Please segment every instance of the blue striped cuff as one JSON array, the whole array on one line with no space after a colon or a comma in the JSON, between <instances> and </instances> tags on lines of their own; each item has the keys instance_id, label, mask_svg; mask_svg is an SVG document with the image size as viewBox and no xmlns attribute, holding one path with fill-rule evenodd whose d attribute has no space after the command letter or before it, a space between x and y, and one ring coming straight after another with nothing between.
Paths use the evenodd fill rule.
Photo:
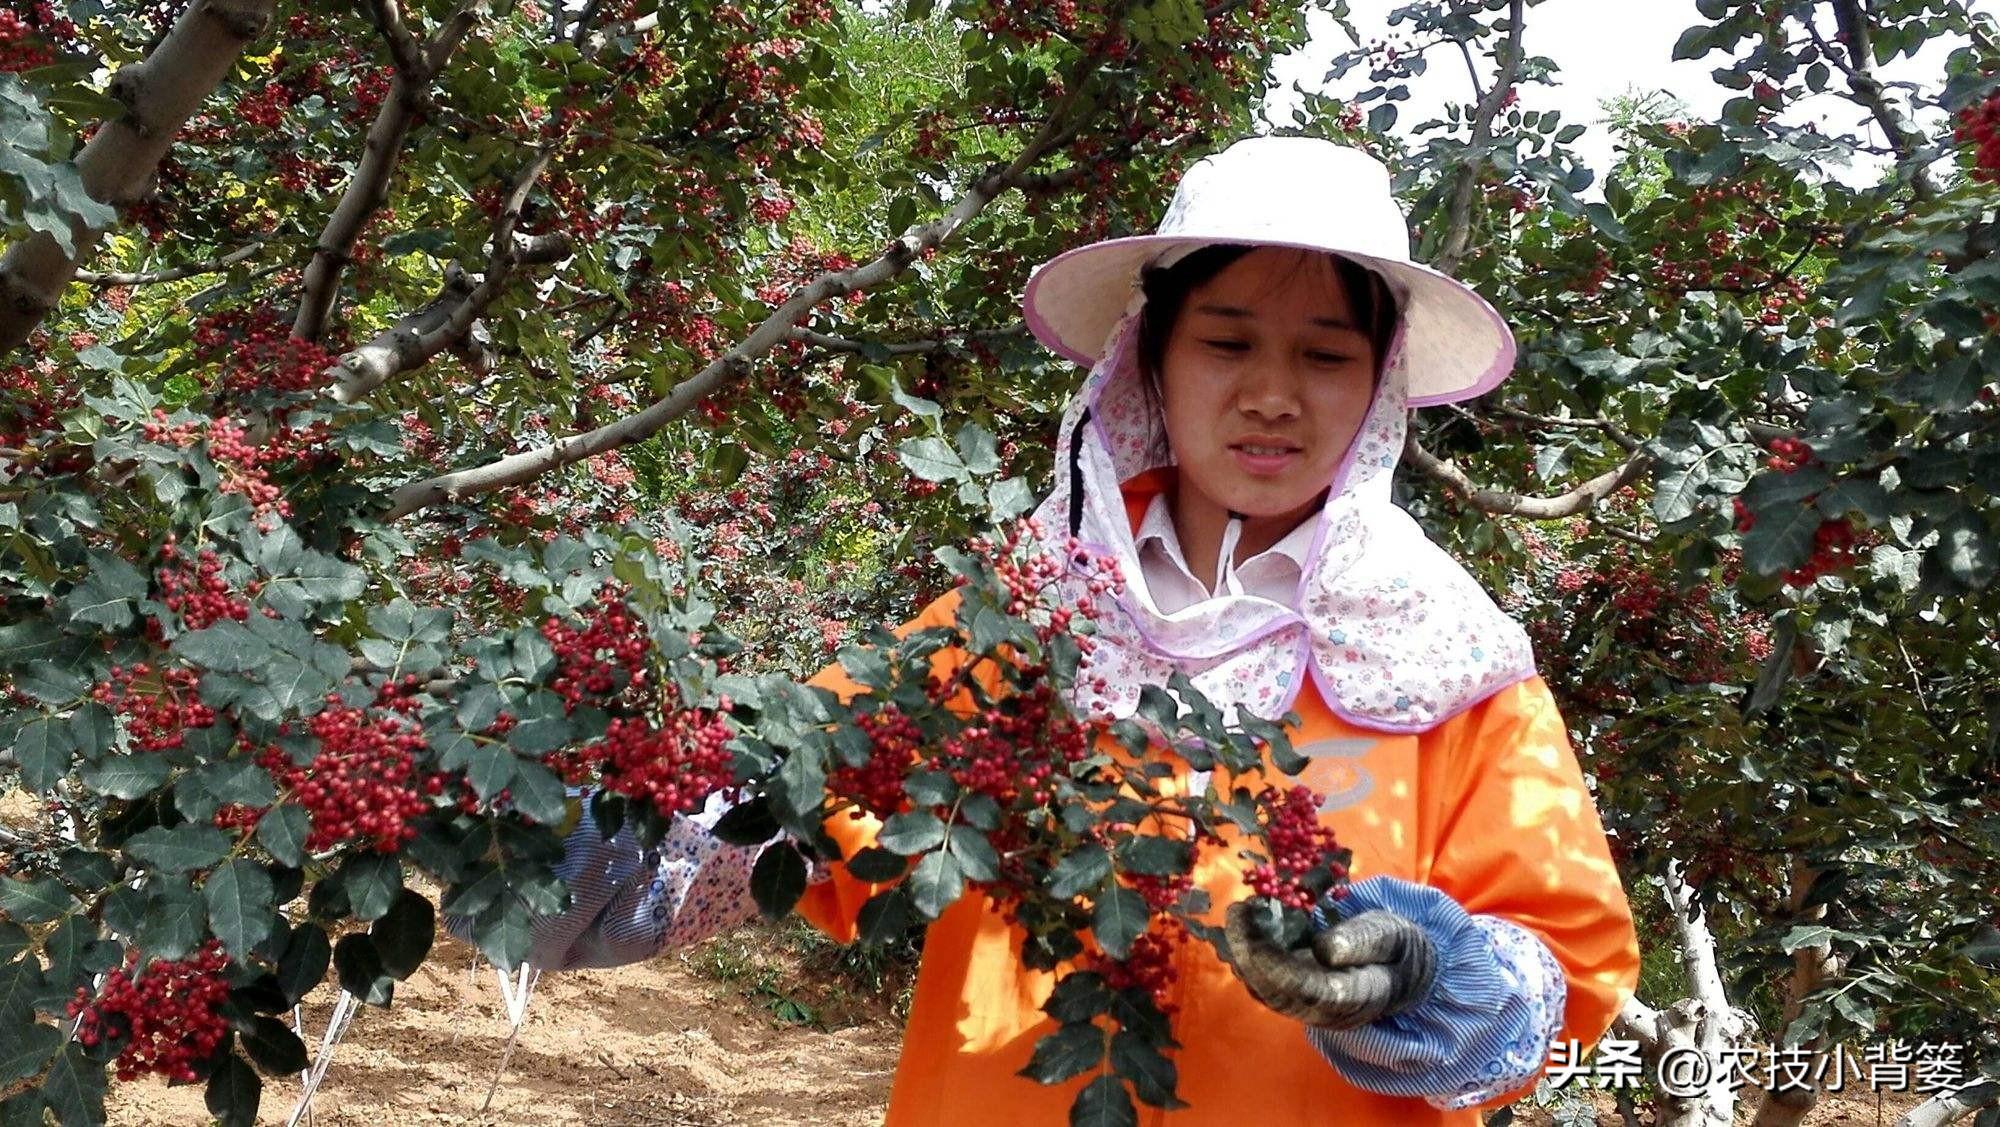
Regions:
<instances>
[{"instance_id":1,"label":"blue striped cuff","mask_svg":"<svg viewBox=\"0 0 2000 1127\"><path fill-rule=\"evenodd\" d=\"M1559 968L1545 944L1524 929L1494 917L1469 915L1454 899L1437 889L1390 877L1374 877L1349 886L1345 896L1325 901L1314 915L1321 926L1331 917L1346 919L1376 907L1393 911L1418 923L1433 942L1438 968L1430 992L1417 1005L1368 1025L1346 1030L1307 1027L1309 1041L1351 1084L1383 1094L1424 1099L1440 1107L1467 1107L1513 1089L1542 1067L1555 1031L1548 1023L1551 1011L1559 1024L1566 988Z\"/></svg>"}]
</instances>

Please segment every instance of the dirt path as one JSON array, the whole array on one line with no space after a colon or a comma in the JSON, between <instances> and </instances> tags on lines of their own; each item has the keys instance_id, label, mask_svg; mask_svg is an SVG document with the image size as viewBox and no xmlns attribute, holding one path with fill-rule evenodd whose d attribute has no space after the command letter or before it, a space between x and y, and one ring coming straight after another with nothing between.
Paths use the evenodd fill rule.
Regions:
<instances>
[{"instance_id":1,"label":"dirt path","mask_svg":"<svg viewBox=\"0 0 2000 1127\"><path fill-rule=\"evenodd\" d=\"M465 1123L564 1125L822 1124L843 1127L879 1124L899 1048L900 1030L885 1012L840 1029L823 1030L782 1024L737 986L711 980L692 969L691 957L667 957L617 969L546 976L538 988L503 1081L486 1116L477 1115L509 1031L491 968L468 974L474 952L465 945L443 937L429 962L398 989L391 1009L364 1009L351 1025L314 1103L315 1123L324 1127ZM207 1121L200 1088L139 1082L113 1086L110 1121L131 1127L182 1127ZM259 1122L283 1124L298 1093L297 1079L267 1079ZM332 995L325 986L307 1000L307 1027L323 1030Z\"/></svg>"}]
</instances>

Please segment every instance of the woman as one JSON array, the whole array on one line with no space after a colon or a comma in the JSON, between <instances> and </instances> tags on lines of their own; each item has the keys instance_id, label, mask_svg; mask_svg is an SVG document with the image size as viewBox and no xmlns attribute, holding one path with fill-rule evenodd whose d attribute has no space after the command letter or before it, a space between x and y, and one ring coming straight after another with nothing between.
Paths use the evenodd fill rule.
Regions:
<instances>
[{"instance_id":1,"label":"woman","mask_svg":"<svg viewBox=\"0 0 2000 1127\"><path fill-rule=\"evenodd\" d=\"M1042 341L1093 370L1063 421L1056 487L1037 513L1053 539L1071 533L1120 559L1128 587L1102 619L1092 666L1103 688L1071 703L1081 713L1112 719L1133 714L1141 687L1184 671L1211 700L1271 717L1299 713L1291 741L1310 761L1300 779L1326 797L1320 817L1354 853L1348 895L1328 904L1310 954L1271 949L1224 909L1248 895L1237 858L1207 856L1194 874L1228 927L1233 968L1200 942L1183 945L1175 970L1180 1111L1141 1108L1144 1123L1475 1124L1478 1108L1518 1099L1560 1039L1593 1044L1637 983L1636 934L1595 808L1521 629L1388 498L1410 406L1466 399L1492 389L1512 366L1513 340L1492 308L1466 288L1409 260L1406 227L1381 164L1355 150L1307 138L1251 138L1193 166L1156 234L1083 246L1039 268L1024 299L1029 323ZM930 928L888 1117L890 1124L1063 1122L1075 1087L1041 1087L1016 1075L1048 1024L1039 1009L1052 980L1019 967L1017 935L973 893ZM532 962L556 969L626 963L750 917L746 875L757 850L725 847L705 834L720 810L713 805L644 857L625 835L605 843L586 819L568 842L572 911L540 922ZM837 938L850 939L871 888L836 866L808 891L800 912ZM850 856L876 827L841 816L828 824ZM930 605L905 630L952 622L955 593ZM845 695L857 690L836 667L815 681Z\"/></svg>"}]
</instances>

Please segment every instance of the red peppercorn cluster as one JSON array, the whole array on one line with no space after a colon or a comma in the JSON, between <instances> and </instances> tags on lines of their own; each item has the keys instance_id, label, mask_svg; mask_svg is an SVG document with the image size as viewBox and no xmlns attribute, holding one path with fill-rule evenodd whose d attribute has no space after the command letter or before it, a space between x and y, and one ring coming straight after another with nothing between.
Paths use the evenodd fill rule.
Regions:
<instances>
[{"instance_id":1,"label":"red peppercorn cluster","mask_svg":"<svg viewBox=\"0 0 2000 1127\"><path fill-rule=\"evenodd\" d=\"M1989 183L2000 182L2000 93L1995 93L1980 102L1966 107L1959 112L1955 136L1958 141L1975 145L1973 179Z\"/></svg>"},{"instance_id":2,"label":"red peppercorn cluster","mask_svg":"<svg viewBox=\"0 0 2000 1127\"><path fill-rule=\"evenodd\" d=\"M239 597L222 577L222 560L212 549L199 550L192 567L185 560L171 535L160 550L161 559L167 563L155 574L161 593L160 603L178 615L187 630L202 630L224 619L247 621L250 607L247 601Z\"/></svg>"},{"instance_id":3,"label":"red peppercorn cluster","mask_svg":"<svg viewBox=\"0 0 2000 1127\"><path fill-rule=\"evenodd\" d=\"M586 703L603 706L618 702L630 706L642 703L648 679L647 657L652 645L644 625L621 600L616 589L608 584L591 607L582 610L582 625L573 625L556 616L546 619L539 630L555 651L558 667L550 687L563 698L569 712Z\"/></svg>"},{"instance_id":4,"label":"red peppercorn cluster","mask_svg":"<svg viewBox=\"0 0 2000 1127\"><path fill-rule=\"evenodd\" d=\"M986 538L974 538L968 546L991 563L1010 598L1004 611L1013 618L1034 618L1037 609L1047 609L1047 622L1038 622L1036 634L1044 642L1058 634L1068 633L1076 619L1094 620L1099 610L1097 600L1120 589L1123 581L1115 556L1093 553L1073 535L1064 541L1059 554L1038 550L1045 541L1045 530L1039 519L1028 517L1016 521L998 545ZM1051 585L1067 577L1074 579L1077 589L1069 599L1053 600L1047 594Z\"/></svg>"},{"instance_id":5,"label":"red peppercorn cluster","mask_svg":"<svg viewBox=\"0 0 2000 1127\"><path fill-rule=\"evenodd\" d=\"M186 730L212 727L215 721L215 712L200 700L196 690L198 674L182 667L157 670L145 662L128 667L113 666L106 681L94 685L91 697L123 720L133 746L141 752L159 752L183 747Z\"/></svg>"},{"instance_id":6,"label":"red peppercorn cluster","mask_svg":"<svg viewBox=\"0 0 2000 1127\"><path fill-rule=\"evenodd\" d=\"M856 804L852 814L856 819L866 814L885 819L907 805L902 781L920 757L924 739L915 722L893 705L886 705L875 712L857 715L854 722L870 738L871 748L868 762L858 767L840 764L828 775L828 790L836 796L851 800Z\"/></svg>"},{"instance_id":7,"label":"red peppercorn cluster","mask_svg":"<svg viewBox=\"0 0 2000 1127\"><path fill-rule=\"evenodd\" d=\"M338 361L338 354L321 344L292 337L290 322L268 308L225 310L196 321L192 337L197 347L221 362L220 386L232 395L243 395L256 391L286 393L312 390L322 384L325 372ZM283 106L272 107L281 120Z\"/></svg>"},{"instance_id":8,"label":"red peppercorn cluster","mask_svg":"<svg viewBox=\"0 0 2000 1127\"><path fill-rule=\"evenodd\" d=\"M1799 587L1809 586L1822 576L1843 571L1854 564L1857 546L1857 538L1854 527L1845 519L1824 520L1815 531L1813 553L1803 565L1784 574L1784 581L1788 586Z\"/></svg>"},{"instance_id":9,"label":"red peppercorn cluster","mask_svg":"<svg viewBox=\"0 0 2000 1127\"><path fill-rule=\"evenodd\" d=\"M1154 876L1135 874L1129 878L1131 885L1145 900L1154 913L1165 913L1179 903L1193 888L1193 872L1185 872L1171 876Z\"/></svg>"},{"instance_id":10,"label":"red peppercorn cluster","mask_svg":"<svg viewBox=\"0 0 2000 1127\"><path fill-rule=\"evenodd\" d=\"M1813 458L1813 452L1807 443L1799 439L1780 437L1772 440L1769 444L1770 455L1766 460L1767 467L1785 473L1791 473L1811 462Z\"/></svg>"},{"instance_id":11,"label":"red peppercorn cluster","mask_svg":"<svg viewBox=\"0 0 2000 1127\"><path fill-rule=\"evenodd\" d=\"M1170 918L1157 921L1154 929L1139 936L1133 943L1125 960L1116 960L1100 955L1092 967L1104 977L1106 984L1113 990L1136 988L1146 991L1162 1014L1170 1017L1179 1009L1170 1001L1175 975L1175 957L1186 936L1184 926Z\"/></svg>"},{"instance_id":12,"label":"red peppercorn cluster","mask_svg":"<svg viewBox=\"0 0 2000 1127\"><path fill-rule=\"evenodd\" d=\"M76 1022L76 1039L88 1049L108 1040L125 1041L116 1062L117 1079L128 1082L149 1071L183 1083L198 1079L197 1066L211 1056L229 1031L220 1009L230 990L223 976L230 963L218 940L212 939L183 960L152 959L136 973L137 951L128 951L126 966L110 972L94 1000L87 988L79 988L66 1013Z\"/></svg>"},{"instance_id":13,"label":"red peppercorn cluster","mask_svg":"<svg viewBox=\"0 0 2000 1127\"><path fill-rule=\"evenodd\" d=\"M1306 878L1317 869L1329 866L1336 883L1346 876L1345 865L1335 858L1340 849L1333 832L1319 823L1320 796L1307 787L1295 786L1282 789L1267 786L1256 798L1263 816L1264 840L1271 853L1270 862L1254 867L1248 881L1257 895L1275 899L1288 906L1304 910L1312 908L1315 895Z\"/></svg>"},{"instance_id":14,"label":"red peppercorn cluster","mask_svg":"<svg viewBox=\"0 0 2000 1127\"><path fill-rule=\"evenodd\" d=\"M961 788L990 796L1004 808L1023 800L1030 807L1045 806L1053 797L1049 787L1057 769L1085 760L1091 753L1091 734L1068 713L1051 681L1042 679L978 713L968 724L946 740L941 750L924 762L927 769L947 772Z\"/></svg>"},{"instance_id":15,"label":"red peppercorn cluster","mask_svg":"<svg viewBox=\"0 0 2000 1127\"><path fill-rule=\"evenodd\" d=\"M731 706L725 697L720 710L682 709L670 711L658 727L643 718L614 718L604 736L575 752L572 769L564 773L574 779L576 768L597 770L605 788L633 799L648 802L664 818L698 809L710 795L734 783L734 756L727 746L733 732L722 714Z\"/></svg>"},{"instance_id":16,"label":"red peppercorn cluster","mask_svg":"<svg viewBox=\"0 0 2000 1127\"><path fill-rule=\"evenodd\" d=\"M312 829L305 847L310 852L323 852L350 841L361 842L381 853L393 853L417 834L412 822L427 810L425 781L418 778L415 763L427 746L421 733L399 716L346 707L337 695L328 695L326 707L307 722L320 747L309 765L300 768L280 746L268 746L258 758L280 788L308 812Z\"/></svg>"},{"instance_id":17,"label":"red peppercorn cluster","mask_svg":"<svg viewBox=\"0 0 2000 1127\"><path fill-rule=\"evenodd\" d=\"M24 5L25 12L0 7L0 73L19 73L50 65L58 60L57 44L67 49L75 48L76 28L68 18L58 18L54 6L47 0Z\"/></svg>"}]
</instances>

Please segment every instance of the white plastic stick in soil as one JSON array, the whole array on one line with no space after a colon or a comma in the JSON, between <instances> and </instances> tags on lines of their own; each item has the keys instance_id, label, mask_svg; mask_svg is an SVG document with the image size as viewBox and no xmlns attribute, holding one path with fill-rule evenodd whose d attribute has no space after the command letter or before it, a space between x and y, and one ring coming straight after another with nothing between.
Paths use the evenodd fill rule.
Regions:
<instances>
[{"instance_id":1,"label":"white plastic stick in soil","mask_svg":"<svg viewBox=\"0 0 2000 1127\"><path fill-rule=\"evenodd\" d=\"M511 1058L534 988L540 977L540 971L523 963L511 977L495 966L494 975L498 984L510 1025L510 1033L491 1083L479 1109L481 1116L487 1112Z\"/></svg>"},{"instance_id":2,"label":"white plastic stick in soil","mask_svg":"<svg viewBox=\"0 0 2000 1127\"><path fill-rule=\"evenodd\" d=\"M299 1100L285 1126L296 1127L309 1114L312 1100L332 1060L333 1052L358 1009L357 999L349 992L341 989L329 1019L319 1050L312 1060L310 1072L305 1076Z\"/></svg>"}]
</instances>

